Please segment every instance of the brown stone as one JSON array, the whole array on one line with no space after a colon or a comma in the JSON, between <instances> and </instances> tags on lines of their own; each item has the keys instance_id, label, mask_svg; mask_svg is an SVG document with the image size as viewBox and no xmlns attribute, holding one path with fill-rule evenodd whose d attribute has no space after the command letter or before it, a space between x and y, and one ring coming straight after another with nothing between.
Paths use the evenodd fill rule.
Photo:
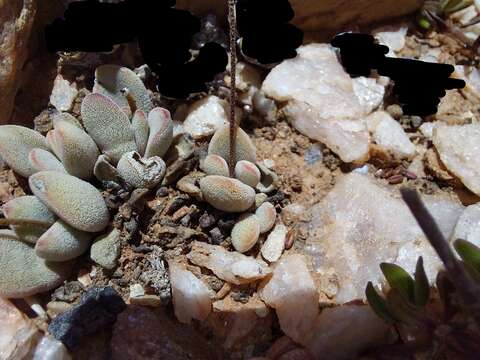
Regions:
<instances>
[{"instance_id":1,"label":"brown stone","mask_svg":"<svg viewBox=\"0 0 480 360\"><path fill-rule=\"evenodd\" d=\"M379 21L404 15L414 12L423 4L423 0L379 0L375 1L369 0L351 0L347 1L331 0L324 0L320 1L312 0L290 0L295 12L295 17L293 23L305 31L307 38L311 36L316 37L315 33L325 36L333 31L342 29L350 25L364 25ZM227 2L223 0L207 0L203 1L181 0L177 0L177 8L187 8L198 14L204 14L212 11L223 21L227 13L226 6Z\"/></svg>"},{"instance_id":2,"label":"brown stone","mask_svg":"<svg viewBox=\"0 0 480 360\"><path fill-rule=\"evenodd\" d=\"M141 360L162 359L177 360L198 359L196 360L218 359L220 355L214 353L213 349L208 346L206 341L191 326L183 325L169 318L160 308L153 310L145 307L135 306L129 306L124 312L119 315L114 327L111 345L112 349L112 358L118 360L128 360L132 359Z\"/></svg>"}]
</instances>

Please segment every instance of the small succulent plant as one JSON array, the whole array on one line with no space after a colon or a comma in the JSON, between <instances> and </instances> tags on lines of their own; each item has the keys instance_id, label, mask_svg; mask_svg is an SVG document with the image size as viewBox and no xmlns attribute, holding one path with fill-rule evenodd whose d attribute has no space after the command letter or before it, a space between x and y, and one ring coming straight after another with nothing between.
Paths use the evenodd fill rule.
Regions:
<instances>
[{"instance_id":1,"label":"small succulent plant","mask_svg":"<svg viewBox=\"0 0 480 360\"><path fill-rule=\"evenodd\" d=\"M385 296L377 291L370 281L366 288L366 297L370 305L377 315L394 326L399 336L399 343L385 346L376 350L380 353L388 352L388 347L394 347L397 355L401 354L405 357L412 356L416 353L428 354L427 358L476 358L480 349L480 318L479 314L480 304L478 295L480 291L480 248L465 240L457 239L453 244L461 260L453 254L452 250L418 196L413 190L402 189L402 196L445 265L445 269L438 273L434 290L431 288L424 270L422 256L418 259L413 279L401 266L383 262L380 267L389 285L385 292Z\"/></svg>"},{"instance_id":2,"label":"small succulent plant","mask_svg":"<svg viewBox=\"0 0 480 360\"><path fill-rule=\"evenodd\" d=\"M85 97L81 105L81 122L68 113L56 113L53 118L53 128L45 137L33 130L15 125L0 126L0 156L19 175L26 177L33 195L17 198L5 204L3 208L5 219L0 220L2 225L10 225L11 230L0 230L0 267L6 274L0 282L0 296L21 297L50 289L60 283L67 276L72 260L85 252L89 247L94 234L102 231L109 225L110 215L100 191L87 181L95 177L102 181L113 181L139 188L152 188L162 181L165 174L166 165L162 159L173 141L173 124L169 112L162 108L154 108L147 90L140 79L129 69L113 65L104 65L97 69L93 92ZM33 268L25 267L25 264L32 264Z\"/></svg>"}]
</instances>

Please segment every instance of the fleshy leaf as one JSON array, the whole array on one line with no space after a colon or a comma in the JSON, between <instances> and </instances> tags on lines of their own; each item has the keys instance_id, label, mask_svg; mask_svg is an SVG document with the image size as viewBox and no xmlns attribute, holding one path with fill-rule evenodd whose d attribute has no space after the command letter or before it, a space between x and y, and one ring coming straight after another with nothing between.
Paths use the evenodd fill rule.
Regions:
<instances>
[{"instance_id":1,"label":"fleshy leaf","mask_svg":"<svg viewBox=\"0 0 480 360\"><path fill-rule=\"evenodd\" d=\"M118 172L116 168L111 165L107 156L102 154L98 158L95 164L94 170L94 174L97 179L101 181L117 181Z\"/></svg>"},{"instance_id":2,"label":"fleshy leaf","mask_svg":"<svg viewBox=\"0 0 480 360\"><path fill-rule=\"evenodd\" d=\"M37 171L43 171L48 170L61 172L65 173L67 172L63 165L55 156L55 155L48 151L39 148L35 148L30 151L29 156L29 161L33 168Z\"/></svg>"},{"instance_id":3,"label":"fleshy leaf","mask_svg":"<svg viewBox=\"0 0 480 360\"><path fill-rule=\"evenodd\" d=\"M380 296L375 288L371 282L368 282L365 293L368 302L373 311L381 318L388 322L394 322L395 320L389 311L386 302L384 298Z\"/></svg>"},{"instance_id":4,"label":"fleshy leaf","mask_svg":"<svg viewBox=\"0 0 480 360\"><path fill-rule=\"evenodd\" d=\"M145 153L149 135L149 128L147 118L147 116L145 112L141 110L137 110L134 114L132 121L132 128L134 135L136 144L137 146L138 152L142 157Z\"/></svg>"},{"instance_id":5,"label":"fleshy leaf","mask_svg":"<svg viewBox=\"0 0 480 360\"><path fill-rule=\"evenodd\" d=\"M89 94L84 98L81 108L82 120L87 131L99 147L101 151L107 155L115 165L124 153L131 151L136 151L137 148L130 122L126 114L122 111L118 105L108 98L100 94Z\"/></svg>"},{"instance_id":6,"label":"fleshy leaf","mask_svg":"<svg viewBox=\"0 0 480 360\"><path fill-rule=\"evenodd\" d=\"M126 95L125 90L130 94L135 104L136 109L142 110L148 113L153 107L147 90L141 79L131 70L125 67L121 67L116 65L102 65L97 68L95 74L95 84L93 90L94 93L98 93L110 97L120 108L131 107Z\"/></svg>"},{"instance_id":7,"label":"fleshy leaf","mask_svg":"<svg viewBox=\"0 0 480 360\"><path fill-rule=\"evenodd\" d=\"M415 304L419 306L425 306L428 301L430 293L430 286L425 271L423 264L423 258L419 256L416 266L415 274L414 295Z\"/></svg>"},{"instance_id":8,"label":"fleshy leaf","mask_svg":"<svg viewBox=\"0 0 480 360\"><path fill-rule=\"evenodd\" d=\"M454 246L457 252L465 263L480 273L480 248L469 242L462 239L458 239L454 242Z\"/></svg>"},{"instance_id":9,"label":"fleshy leaf","mask_svg":"<svg viewBox=\"0 0 480 360\"><path fill-rule=\"evenodd\" d=\"M155 156L163 157L173 141L173 123L169 111L163 108L157 107L148 114L148 123L150 130L149 137L144 157L147 158Z\"/></svg>"},{"instance_id":10,"label":"fleshy leaf","mask_svg":"<svg viewBox=\"0 0 480 360\"><path fill-rule=\"evenodd\" d=\"M389 263L381 263L380 267L391 288L396 290L408 301L414 301L414 282L412 278L404 269L397 265Z\"/></svg>"},{"instance_id":11,"label":"fleshy leaf","mask_svg":"<svg viewBox=\"0 0 480 360\"><path fill-rule=\"evenodd\" d=\"M421 319L421 315L418 310L414 305L410 303L398 289L392 288L387 294L386 303L389 310L393 316L396 320L408 325L417 325Z\"/></svg>"},{"instance_id":12,"label":"fleshy leaf","mask_svg":"<svg viewBox=\"0 0 480 360\"><path fill-rule=\"evenodd\" d=\"M25 127L14 125L4 125L0 127L0 155L5 162L17 173L22 176L27 177L35 173L36 171L31 165L28 158L30 151L35 148L39 148L45 150L49 150L45 137L40 134L40 133Z\"/></svg>"}]
</instances>

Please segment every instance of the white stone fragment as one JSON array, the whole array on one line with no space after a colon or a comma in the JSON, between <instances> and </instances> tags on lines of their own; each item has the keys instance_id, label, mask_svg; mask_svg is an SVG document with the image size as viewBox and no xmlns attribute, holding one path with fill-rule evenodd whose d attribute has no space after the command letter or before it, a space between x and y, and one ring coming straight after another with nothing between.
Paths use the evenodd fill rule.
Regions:
<instances>
[{"instance_id":1,"label":"white stone fragment","mask_svg":"<svg viewBox=\"0 0 480 360\"><path fill-rule=\"evenodd\" d=\"M392 26L378 28L373 31L373 34L380 44L385 45L389 47L389 52L386 56L392 57L396 57L395 53L403 49L405 45L406 37L408 29L408 25L403 25L394 27Z\"/></svg>"},{"instance_id":2,"label":"white stone fragment","mask_svg":"<svg viewBox=\"0 0 480 360\"><path fill-rule=\"evenodd\" d=\"M297 49L297 58L286 60L271 70L262 86L262 90L269 96L279 101L295 100L307 103L318 111L318 116L323 119L357 119L367 114L367 109L362 107L353 90L353 81L344 70L331 46L326 44L308 44Z\"/></svg>"},{"instance_id":3,"label":"white stone fragment","mask_svg":"<svg viewBox=\"0 0 480 360\"><path fill-rule=\"evenodd\" d=\"M317 318L314 327L311 332L312 336L301 343L307 347L315 359L324 359L335 360L352 359L356 358L359 352L373 346L383 344L387 339L389 326L372 311L369 306L361 305L345 305L329 308L325 308Z\"/></svg>"},{"instance_id":4,"label":"white stone fragment","mask_svg":"<svg viewBox=\"0 0 480 360\"><path fill-rule=\"evenodd\" d=\"M433 134L433 142L438 152L443 163L450 172L459 178L467 188L477 195L480 195L480 124L467 124L469 125L447 126L439 126L434 129Z\"/></svg>"},{"instance_id":5,"label":"white stone fragment","mask_svg":"<svg viewBox=\"0 0 480 360\"><path fill-rule=\"evenodd\" d=\"M177 318L180 322L188 324L192 319L205 320L211 312L212 306L212 299L214 295L213 291L201 280L196 277L193 273L187 270L177 262L171 261L169 264L169 273L172 292L172 299L174 307L174 311Z\"/></svg>"},{"instance_id":6,"label":"white stone fragment","mask_svg":"<svg viewBox=\"0 0 480 360\"><path fill-rule=\"evenodd\" d=\"M195 102L190 106L186 112L187 114L183 123L184 131L192 135L193 138L196 139L209 136L214 134L216 130L228 124L228 103L224 100L216 96L212 95Z\"/></svg>"},{"instance_id":7,"label":"white stone fragment","mask_svg":"<svg viewBox=\"0 0 480 360\"><path fill-rule=\"evenodd\" d=\"M461 239L466 240L470 242L479 247L480 247L480 203L468 206L461 215L454 230L451 240Z\"/></svg>"},{"instance_id":8,"label":"white stone fragment","mask_svg":"<svg viewBox=\"0 0 480 360\"><path fill-rule=\"evenodd\" d=\"M373 78L358 77L353 79L353 88L354 92L358 99L362 107L364 107L368 113L378 108L382 104L385 93L385 87L381 85Z\"/></svg>"},{"instance_id":9,"label":"white stone fragment","mask_svg":"<svg viewBox=\"0 0 480 360\"><path fill-rule=\"evenodd\" d=\"M429 140L431 140L433 136L433 129L441 122L437 121L433 121L435 122L424 122L420 125L419 129L422 135Z\"/></svg>"},{"instance_id":10,"label":"white stone fragment","mask_svg":"<svg viewBox=\"0 0 480 360\"><path fill-rule=\"evenodd\" d=\"M261 253L264 259L270 262L275 262L279 259L282 254L285 247L285 241L288 230L286 226L282 224L277 224L272 232L268 235L267 239L263 245L262 244Z\"/></svg>"},{"instance_id":11,"label":"white stone fragment","mask_svg":"<svg viewBox=\"0 0 480 360\"><path fill-rule=\"evenodd\" d=\"M455 68L454 76L456 75L458 78L463 79L466 83L466 89L472 91L476 96L480 96L480 72L476 67L463 65L456 65Z\"/></svg>"},{"instance_id":12,"label":"white stone fragment","mask_svg":"<svg viewBox=\"0 0 480 360\"><path fill-rule=\"evenodd\" d=\"M415 155L415 147L403 129L401 125L386 112L382 111L378 111L373 113L367 117L367 125L374 141L382 151L398 159L410 158Z\"/></svg>"},{"instance_id":13,"label":"white stone fragment","mask_svg":"<svg viewBox=\"0 0 480 360\"><path fill-rule=\"evenodd\" d=\"M0 297L0 359L24 359L38 340L40 333L33 321L29 319L25 316L9 301Z\"/></svg>"},{"instance_id":14,"label":"white stone fragment","mask_svg":"<svg viewBox=\"0 0 480 360\"><path fill-rule=\"evenodd\" d=\"M383 284L385 280L378 266L383 262L395 263L405 268L409 273L413 274L418 256L423 256L427 276L432 282L442 264L409 210L400 197L398 191L381 184L371 177L354 173L350 173L340 178L335 186L322 201L310 209L311 221L306 224L307 238L305 252L312 257L315 269L321 278L331 286L319 289L341 304L356 299L363 299L366 286L369 280L376 284ZM423 200L446 238L450 237L458 218L464 209L462 205L448 197L423 195ZM333 291L331 284L335 285Z\"/></svg>"},{"instance_id":15,"label":"white stone fragment","mask_svg":"<svg viewBox=\"0 0 480 360\"><path fill-rule=\"evenodd\" d=\"M31 360L70 360L71 358L66 347L59 341L53 338L45 335L36 347Z\"/></svg>"},{"instance_id":16,"label":"white stone fragment","mask_svg":"<svg viewBox=\"0 0 480 360\"><path fill-rule=\"evenodd\" d=\"M367 160L368 156L369 135L363 119L367 115L383 101L384 85L373 79L360 78L352 80L339 62L336 53L330 45L324 44L309 44L296 49L298 54L296 58L287 60L275 67L267 76L262 86L262 90L269 96L280 102L289 102L283 110L296 129L312 139L320 141L340 156L344 162L361 162Z\"/></svg>"},{"instance_id":17,"label":"white stone fragment","mask_svg":"<svg viewBox=\"0 0 480 360\"><path fill-rule=\"evenodd\" d=\"M319 311L319 297L314 280L308 269L305 257L299 254L286 255L276 264L272 276L260 291L260 296L263 301L275 309L283 332L293 340L297 342L302 342L309 335Z\"/></svg>"},{"instance_id":18,"label":"white stone fragment","mask_svg":"<svg viewBox=\"0 0 480 360\"><path fill-rule=\"evenodd\" d=\"M193 241L191 252L186 256L190 261L196 265L205 267L211 270L215 275L221 279L236 285L248 283L265 277L271 273L271 271L266 263L260 260L257 260L252 257L241 254L237 252L231 252L220 246L207 244L202 242Z\"/></svg>"},{"instance_id":19,"label":"white stone fragment","mask_svg":"<svg viewBox=\"0 0 480 360\"><path fill-rule=\"evenodd\" d=\"M323 143L339 156L342 161L347 162L362 162L368 159L369 154L370 136L364 120L339 120L323 118L319 115L316 109L311 107L306 103L295 101L290 101L288 105L283 109L285 113L289 118L293 126L299 131L312 139L319 141Z\"/></svg>"},{"instance_id":20,"label":"white stone fragment","mask_svg":"<svg viewBox=\"0 0 480 360\"><path fill-rule=\"evenodd\" d=\"M73 103L75 99L78 94L77 86L75 82L71 83L67 80L65 80L60 74L55 78L52 92L50 96L50 103L59 111L68 111L72 109Z\"/></svg>"}]
</instances>

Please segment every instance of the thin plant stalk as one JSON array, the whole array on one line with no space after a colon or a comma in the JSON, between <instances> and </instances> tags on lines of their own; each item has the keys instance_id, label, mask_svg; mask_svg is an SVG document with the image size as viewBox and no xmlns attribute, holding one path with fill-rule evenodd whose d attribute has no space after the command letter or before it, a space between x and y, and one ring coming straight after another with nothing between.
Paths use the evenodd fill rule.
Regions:
<instances>
[{"instance_id":1,"label":"thin plant stalk","mask_svg":"<svg viewBox=\"0 0 480 360\"><path fill-rule=\"evenodd\" d=\"M229 172L230 176L233 178L236 161L236 148L237 124L235 116L236 92L236 65L237 61L236 50L236 17L235 0L228 0L228 18L229 24L230 46L230 96L229 100L230 106L230 116L229 123L230 121L229 148L229 160L228 158Z\"/></svg>"}]
</instances>

